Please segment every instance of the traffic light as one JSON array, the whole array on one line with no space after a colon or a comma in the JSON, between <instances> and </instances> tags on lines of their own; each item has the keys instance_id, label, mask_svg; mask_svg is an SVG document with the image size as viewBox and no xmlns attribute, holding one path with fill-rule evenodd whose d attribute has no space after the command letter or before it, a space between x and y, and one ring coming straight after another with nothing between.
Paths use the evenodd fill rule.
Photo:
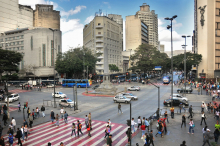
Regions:
<instances>
[{"instance_id":1,"label":"traffic light","mask_svg":"<svg viewBox=\"0 0 220 146\"><path fill-rule=\"evenodd\" d=\"M126 78L129 79L130 77L130 73L128 72L126 72Z\"/></svg>"},{"instance_id":2,"label":"traffic light","mask_svg":"<svg viewBox=\"0 0 220 146\"><path fill-rule=\"evenodd\" d=\"M28 108L27 107L25 102L24 105L24 109Z\"/></svg>"},{"instance_id":3,"label":"traffic light","mask_svg":"<svg viewBox=\"0 0 220 146\"><path fill-rule=\"evenodd\" d=\"M28 107L28 102L26 102L26 107Z\"/></svg>"},{"instance_id":4,"label":"traffic light","mask_svg":"<svg viewBox=\"0 0 220 146\"><path fill-rule=\"evenodd\" d=\"M129 120L127 120L127 125L130 126L131 126L131 121Z\"/></svg>"}]
</instances>

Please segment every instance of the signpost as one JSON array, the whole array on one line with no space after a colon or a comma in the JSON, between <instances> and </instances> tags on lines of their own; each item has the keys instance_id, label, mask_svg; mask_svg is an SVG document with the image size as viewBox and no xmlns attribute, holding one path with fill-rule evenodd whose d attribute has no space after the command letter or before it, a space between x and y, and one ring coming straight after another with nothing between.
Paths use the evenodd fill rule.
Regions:
<instances>
[{"instance_id":1,"label":"signpost","mask_svg":"<svg viewBox=\"0 0 220 146\"><path fill-rule=\"evenodd\" d=\"M155 70L161 70L161 66L155 66Z\"/></svg>"}]
</instances>

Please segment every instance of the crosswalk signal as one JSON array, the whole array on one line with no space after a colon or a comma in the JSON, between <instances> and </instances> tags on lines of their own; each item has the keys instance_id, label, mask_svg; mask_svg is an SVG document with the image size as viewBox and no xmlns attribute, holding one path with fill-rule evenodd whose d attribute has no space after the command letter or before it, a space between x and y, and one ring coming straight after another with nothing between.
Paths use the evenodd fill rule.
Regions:
<instances>
[{"instance_id":1,"label":"crosswalk signal","mask_svg":"<svg viewBox=\"0 0 220 146\"><path fill-rule=\"evenodd\" d=\"M131 121L129 120L127 120L127 125L130 126L131 126Z\"/></svg>"}]
</instances>

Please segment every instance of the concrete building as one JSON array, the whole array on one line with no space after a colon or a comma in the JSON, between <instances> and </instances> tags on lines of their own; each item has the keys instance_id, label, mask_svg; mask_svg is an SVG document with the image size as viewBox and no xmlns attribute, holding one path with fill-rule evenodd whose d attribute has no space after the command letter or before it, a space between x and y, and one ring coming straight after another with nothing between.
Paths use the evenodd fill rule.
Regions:
<instances>
[{"instance_id":1,"label":"concrete building","mask_svg":"<svg viewBox=\"0 0 220 146\"><path fill-rule=\"evenodd\" d=\"M97 74L103 74L104 72L104 65L108 65L109 64L104 64L104 48L108 48L108 63L111 64L115 64L119 69L121 73L123 68L122 56L121 51L122 53L122 41L120 38L120 31L121 25L106 16L95 16L93 20L88 24L84 26L83 33L83 46L84 46L90 49L95 53L103 53L97 58L101 59L96 63L96 70Z\"/></svg>"},{"instance_id":2,"label":"concrete building","mask_svg":"<svg viewBox=\"0 0 220 146\"><path fill-rule=\"evenodd\" d=\"M159 51L162 53L164 53L165 49L165 46L161 44L160 43L160 47Z\"/></svg>"},{"instance_id":3,"label":"concrete building","mask_svg":"<svg viewBox=\"0 0 220 146\"><path fill-rule=\"evenodd\" d=\"M144 44L148 44L148 27L145 23L135 16L133 15L129 16L126 16L125 30L126 38L126 50L132 49L133 50L134 50L140 46L138 45Z\"/></svg>"},{"instance_id":4,"label":"concrete building","mask_svg":"<svg viewBox=\"0 0 220 146\"><path fill-rule=\"evenodd\" d=\"M33 26L35 27L39 27L50 28L60 30L60 12L58 11L53 10L53 5L46 5L38 4L37 3L36 8L34 11L34 15Z\"/></svg>"},{"instance_id":5,"label":"concrete building","mask_svg":"<svg viewBox=\"0 0 220 146\"><path fill-rule=\"evenodd\" d=\"M9 31L7 31L1 34L0 39L0 43L3 49L20 52L23 56L23 60L21 62L19 66L19 70L23 72L24 74L31 73L33 76L38 77L46 77L53 76L53 71L54 67L53 60L54 62L54 56L56 61L57 52L62 52L62 47L61 49L62 44L61 35L62 35L61 31L55 31L54 34L54 44L53 41L53 32L47 28L24 28L22 29L17 29ZM53 46L53 44L55 49L54 51Z\"/></svg>"},{"instance_id":6,"label":"concrete building","mask_svg":"<svg viewBox=\"0 0 220 146\"><path fill-rule=\"evenodd\" d=\"M194 47L195 53L201 54L202 56L202 61L199 65L197 70L198 76L207 78L220 77L220 0L195 0L195 22L194 43Z\"/></svg>"},{"instance_id":7,"label":"concrete building","mask_svg":"<svg viewBox=\"0 0 220 146\"><path fill-rule=\"evenodd\" d=\"M140 6L140 9L137 13L136 11L135 17L139 18L143 22L148 26L148 36L149 44L154 46L158 48L159 48L158 33L158 16L159 15L155 14L155 10L151 10L150 12L150 6L145 3L144 2L142 6Z\"/></svg>"}]
</instances>

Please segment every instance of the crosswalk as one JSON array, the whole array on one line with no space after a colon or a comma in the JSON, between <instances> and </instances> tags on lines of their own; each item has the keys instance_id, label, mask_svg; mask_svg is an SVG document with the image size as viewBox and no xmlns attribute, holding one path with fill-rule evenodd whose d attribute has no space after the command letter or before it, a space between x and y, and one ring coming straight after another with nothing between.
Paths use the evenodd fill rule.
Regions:
<instances>
[{"instance_id":1,"label":"crosswalk","mask_svg":"<svg viewBox=\"0 0 220 146\"><path fill-rule=\"evenodd\" d=\"M9 107L9 112L15 111L19 109L14 107ZM3 110L1 110L1 114L3 114Z\"/></svg>"},{"instance_id":2,"label":"crosswalk","mask_svg":"<svg viewBox=\"0 0 220 146\"><path fill-rule=\"evenodd\" d=\"M106 139L104 139L105 133L105 129L107 122L103 121L92 120L92 124L91 137L88 136L88 132L85 126L84 118L68 117L68 121L67 125L61 118L59 121L60 125L56 128L55 123L49 122L47 122L33 127L29 129L30 134L28 136L28 140L25 140L25 143L23 143L23 146L43 146L47 145L48 142L52 143L53 146L59 146L62 141L66 146L71 146L75 145L80 146L106 146ZM127 141L126 131L128 127L124 124L112 123L112 129L111 131L113 144L111 145L116 145L120 146L122 145L126 145ZM77 120L79 120L82 125L82 131L83 135L75 136L73 132L73 137L71 137L72 127L71 129L73 121L77 126ZM5 142L8 141L8 137L4 135ZM17 142L17 138L16 140L15 138L13 146L15 146ZM136 135L139 131L138 129L137 132L132 135ZM77 131L76 129L76 133L77 135Z\"/></svg>"},{"instance_id":3,"label":"crosswalk","mask_svg":"<svg viewBox=\"0 0 220 146\"><path fill-rule=\"evenodd\" d=\"M7 92L15 93L19 93L30 92L32 90L28 90L16 89L12 89L14 90L10 90Z\"/></svg>"}]
</instances>

